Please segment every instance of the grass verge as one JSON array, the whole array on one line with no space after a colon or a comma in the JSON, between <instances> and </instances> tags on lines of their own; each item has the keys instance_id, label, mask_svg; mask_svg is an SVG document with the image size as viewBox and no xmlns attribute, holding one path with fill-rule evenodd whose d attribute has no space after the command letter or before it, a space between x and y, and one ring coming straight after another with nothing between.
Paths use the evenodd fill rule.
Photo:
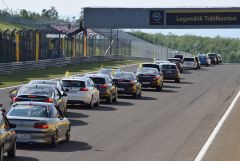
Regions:
<instances>
[{"instance_id":1,"label":"grass verge","mask_svg":"<svg viewBox=\"0 0 240 161\"><path fill-rule=\"evenodd\" d=\"M116 67L126 65L140 63L144 61L136 60L127 60L125 61L121 61L101 62L97 62L74 65L70 65L62 67L48 67L44 69L38 69L27 71L23 71L4 75L0 76L0 88L6 87L13 86L26 83L34 79L51 79L56 78L63 77L66 72L67 71L68 71L70 75L77 74L99 70L99 69L103 64L103 67L109 66L113 66Z\"/></svg>"}]
</instances>

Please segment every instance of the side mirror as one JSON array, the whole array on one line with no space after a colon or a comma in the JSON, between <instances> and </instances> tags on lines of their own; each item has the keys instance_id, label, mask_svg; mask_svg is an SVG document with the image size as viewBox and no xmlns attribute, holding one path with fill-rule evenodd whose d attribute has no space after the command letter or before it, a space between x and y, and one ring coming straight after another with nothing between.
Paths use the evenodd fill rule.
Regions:
<instances>
[{"instance_id":1,"label":"side mirror","mask_svg":"<svg viewBox=\"0 0 240 161\"><path fill-rule=\"evenodd\" d=\"M10 123L9 126L11 128L16 128L16 124Z\"/></svg>"},{"instance_id":2,"label":"side mirror","mask_svg":"<svg viewBox=\"0 0 240 161\"><path fill-rule=\"evenodd\" d=\"M6 109L2 107L4 106L1 104L0 105L0 110L2 113L6 113Z\"/></svg>"}]
</instances>

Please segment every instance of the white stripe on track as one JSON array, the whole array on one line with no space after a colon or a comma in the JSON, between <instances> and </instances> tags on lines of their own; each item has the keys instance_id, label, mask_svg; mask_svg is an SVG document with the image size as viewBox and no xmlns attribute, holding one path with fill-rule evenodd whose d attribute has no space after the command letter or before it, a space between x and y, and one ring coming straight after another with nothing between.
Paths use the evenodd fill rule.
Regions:
<instances>
[{"instance_id":1,"label":"white stripe on track","mask_svg":"<svg viewBox=\"0 0 240 161\"><path fill-rule=\"evenodd\" d=\"M216 126L211 134L202 148L196 157L194 161L202 161L205 155L212 143L216 136L220 130L225 121L234 107L237 101L240 96L240 89L238 93L236 96L233 100L232 102L224 114L221 119Z\"/></svg>"}]
</instances>

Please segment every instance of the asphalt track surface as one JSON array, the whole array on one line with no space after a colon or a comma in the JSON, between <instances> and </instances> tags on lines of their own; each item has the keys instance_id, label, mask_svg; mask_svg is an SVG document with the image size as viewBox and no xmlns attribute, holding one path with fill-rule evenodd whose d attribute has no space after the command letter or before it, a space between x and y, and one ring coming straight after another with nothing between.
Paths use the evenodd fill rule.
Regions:
<instances>
[{"instance_id":1,"label":"asphalt track surface","mask_svg":"<svg viewBox=\"0 0 240 161\"><path fill-rule=\"evenodd\" d=\"M136 99L125 96L120 98L118 102L110 105L103 103L100 107L90 110L83 106L72 106L68 111L68 116L72 123L71 140L69 143L63 142L56 148L50 148L45 145L18 145L17 156L15 159L3 158L7 161L13 160L16 161L193 161L200 150L238 91L240 86L240 65L234 64L227 64L201 68L201 70L190 70L181 75L181 83L176 83L169 81L164 83L164 87L162 92L158 92L150 89L144 90L142 98ZM8 92L10 89L0 90L0 100L6 107L9 103ZM210 148L207 154L205 160L216 161L211 159L217 155L215 150L220 148ZM137 66L127 67L127 71L135 71ZM213 144L218 147L221 145L216 145L216 139Z\"/></svg>"}]
</instances>

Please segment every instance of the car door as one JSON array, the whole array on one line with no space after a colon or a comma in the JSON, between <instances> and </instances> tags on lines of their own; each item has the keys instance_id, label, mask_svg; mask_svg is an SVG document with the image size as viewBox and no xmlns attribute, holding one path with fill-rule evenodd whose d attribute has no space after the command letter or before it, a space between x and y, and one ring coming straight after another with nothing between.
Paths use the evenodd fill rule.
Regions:
<instances>
[{"instance_id":1,"label":"car door","mask_svg":"<svg viewBox=\"0 0 240 161\"><path fill-rule=\"evenodd\" d=\"M8 123L6 116L2 113L1 112L0 120L0 124L1 128L2 138L4 141L4 150L5 152L8 151L8 150L11 146L14 138L13 137L13 131L14 130L10 129L9 121Z\"/></svg>"},{"instance_id":2,"label":"car door","mask_svg":"<svg viewBox=\"0 0 240 161\"><path fill-rule=\"evenodd\" d=\"M94 103L97 102L99 95L98 97L99 93L98 95L98 90L95 86L93 81L91 79L87 80L89 81L89 88L91 89L93 97L94 97L93 100L94 98Z\"/></svg>"},{"instance_id":3,"label":"car door","mask_svg":"<svg viewBox=\"0 0 240 161\"><path fill-rule=\"evenodd\" d=\"M58 137L60 138L64 138L66 133L67 123L66 125L66 120L63 115L62 112L58 109L56 107L52 106L51 108L52 108L54 120L55 125L58 131Z\"/></svg>"}]
</instances>

